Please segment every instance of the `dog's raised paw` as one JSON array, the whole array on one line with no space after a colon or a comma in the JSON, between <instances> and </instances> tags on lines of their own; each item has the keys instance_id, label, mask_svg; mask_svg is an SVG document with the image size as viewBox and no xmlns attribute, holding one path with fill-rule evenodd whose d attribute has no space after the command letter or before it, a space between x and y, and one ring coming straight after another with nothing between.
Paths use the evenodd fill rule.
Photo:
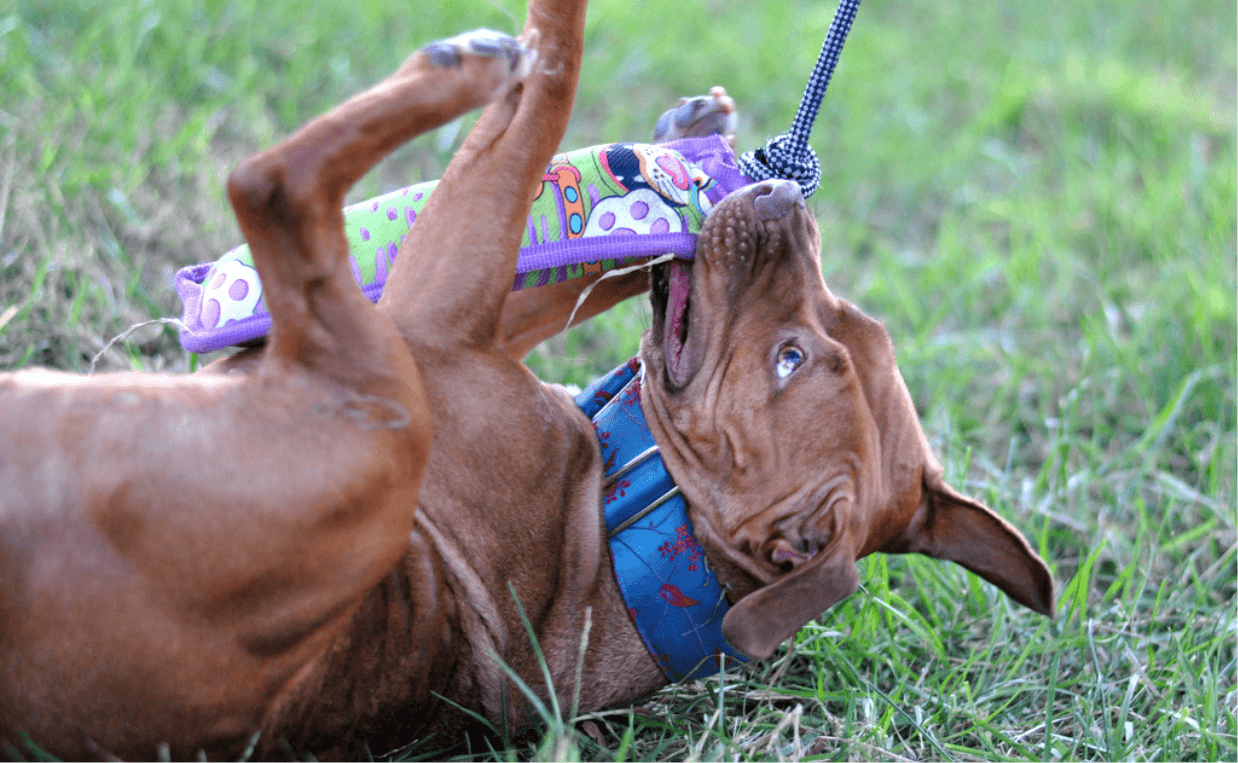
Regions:
<instances>
[{"instance_id":1,"label":"dog's raised paw","mask_svg":"<svg viewBox=\"0 0 1238 763\"><path fill-rule=\"evenodd\" d=\"M429 43L421 49L435 66L451 68L460 66L467 55L480 56L505 61L507 71L521 78L527 73L531 57L530 52L516 38L501 32L483 28L442 40Z\"/></svg>"},{"instance_id":2,"label":"dog's raised paw","mask_svg":"<svg viewBox=\"0 0 1238 763\"><path fill-rule=\"evenodd\" d=\"M735 102L722 87L713 87L708 95L679 99L676 106L663 113L656 122L653 133L653 142L660 143L687 137L702 137L710 135L730 136L734 132L737 120Z\"/></svg>"}]
</instances>

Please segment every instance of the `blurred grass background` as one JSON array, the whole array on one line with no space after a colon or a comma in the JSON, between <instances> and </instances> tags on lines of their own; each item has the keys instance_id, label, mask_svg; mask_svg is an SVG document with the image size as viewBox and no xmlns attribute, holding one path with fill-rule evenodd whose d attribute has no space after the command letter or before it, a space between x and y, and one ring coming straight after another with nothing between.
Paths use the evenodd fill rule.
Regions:
<instances>
[{"instance_id":1,"label":"blurred grass background","mask_svg":"<svg viewBox=\"0 0 1238 763\"><path fill-rule=\"evenodd\" d=\"M822 227L824 273L832 288L888 323L910 391L951 480L1013 520L1052 563L1060 588L1060 616L1052 623L1017 610L970 574L918 558L871 558L862 563L864 590L801 632L797 648L714 681L671 689L640 705L572 724L550 719L543 748L512 747L480 757L695 758L1236 759L1235 470L1236 292L1235 7L1217 0L939 3L869 0L861 8L813 136L825 173L811 204ZM389 73L419 44L475 26L518 31L525 8L512 0L409 4L360 0L332 6L277 0L0 0L0 371L40 365L83 370L109 339L141 320L180 314L170 277L182 265L215 258L241 241L221 188L234 163ZM655 117L677 97L724 84L743 109L738 142L746 150L787 127L836 6L832 3L595 0L590 10L584 70L566 148L647 137ZM581 383L633 354L649 313L639 298L537 349L529 362L544 379ZM473 116L404 147L353 190L350 201L438 175ZM191 363L170 327L144 328L103 356L100 367L183 372Z\"/></svg>"}]
</instances>

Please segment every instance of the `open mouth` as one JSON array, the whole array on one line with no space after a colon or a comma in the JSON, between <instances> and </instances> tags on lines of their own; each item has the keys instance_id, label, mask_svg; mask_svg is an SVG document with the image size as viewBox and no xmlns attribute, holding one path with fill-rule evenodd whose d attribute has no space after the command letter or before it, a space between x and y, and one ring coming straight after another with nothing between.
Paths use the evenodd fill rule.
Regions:
<instances>
[{"instance_id":1,"label":"open mouth","mask_svg":"<svg viewBox=\"0 0 1238 763\"><path fill-rule=\"evenodd\" d=\"M655 266L651 275L651 300L655 316L654 330L660 332L668 377L674 386L683 386L688 382L692 365L693 342L691 338L691 315L690 308L691 264L677 259L663 265Z\"/></svg>"},{"instance_id":2,"label":"open mouth","mask_svg":"<svg viewBox=\"0 0 1238 763\"><path fill-rule=\"evenodd\" d=\"M702 363L707 338L714 330L712 311L708 311L703 321L693 321L692 286L694 267L709 267L701 258L708 257L710 263L723 262L727 267L712 275L702 275L711 283L714 278L746 279L758 262L767 262L792 250L785 246L767 253L762 247L767 235L764 231L767 223L774 222L781 226L782 219L806 208L798 184L786 181L764 181L732 194L721 201L713 208L700 231L696 259L691 262L675 259L668 263L654 266L651 272L651 303L654 314L653 334L661 341L668 381L674 389L686 386ZM710 293L711 287L702 286L696 294ZM812 220L808 215L798 215L795 220Z\"/></svg>"}]
</instances>

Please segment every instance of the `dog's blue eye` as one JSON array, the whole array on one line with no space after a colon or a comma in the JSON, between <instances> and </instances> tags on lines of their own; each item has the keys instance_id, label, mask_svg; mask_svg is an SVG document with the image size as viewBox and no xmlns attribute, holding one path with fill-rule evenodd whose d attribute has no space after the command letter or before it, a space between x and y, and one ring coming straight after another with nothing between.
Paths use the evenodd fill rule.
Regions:
<instances>
[{"instance_id":1,"label":"dog's blue eye","mask_svg":"<svg viewBox=\"0 0 1238 763\"><path fill-rule=\"evenodd\" d=\"M798 368L805 360L805 356L802 350L798 347L794 345L787 345L780 349L777 357L776 372L779 378L785 378Z\"/></svg>"}]
</instances>

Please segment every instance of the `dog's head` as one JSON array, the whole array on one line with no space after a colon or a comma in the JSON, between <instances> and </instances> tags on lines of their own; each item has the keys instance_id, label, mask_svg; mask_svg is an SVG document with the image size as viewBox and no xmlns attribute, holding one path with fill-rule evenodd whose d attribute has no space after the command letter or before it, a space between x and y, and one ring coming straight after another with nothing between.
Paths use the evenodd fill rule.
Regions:
<instances>
[{"instance_id":1,"label":"dog's head","mask_svg":"<svg viewBox=\"0 0 1238 763\"><path fill-rule=\"evenodd\" d=\"M652 273L653 324L641 347L647 370L644 398L648 421L671 473L688 500L696 536L736 603L724 619L723 632L734 647L754 657L765 657L806 622L854 592L859 582L855 561L872 552L916 552L959 563L992 582L1018 602L1040 613L1053 613L1053 587L1048 569L1017 531L990 510L950 489L928 445L883 326L829 291L820 273L818 230L795 182L766 181L731 195L715 208L700 233L694 262L657 266Z\"/></svg>"}]
</instances>

